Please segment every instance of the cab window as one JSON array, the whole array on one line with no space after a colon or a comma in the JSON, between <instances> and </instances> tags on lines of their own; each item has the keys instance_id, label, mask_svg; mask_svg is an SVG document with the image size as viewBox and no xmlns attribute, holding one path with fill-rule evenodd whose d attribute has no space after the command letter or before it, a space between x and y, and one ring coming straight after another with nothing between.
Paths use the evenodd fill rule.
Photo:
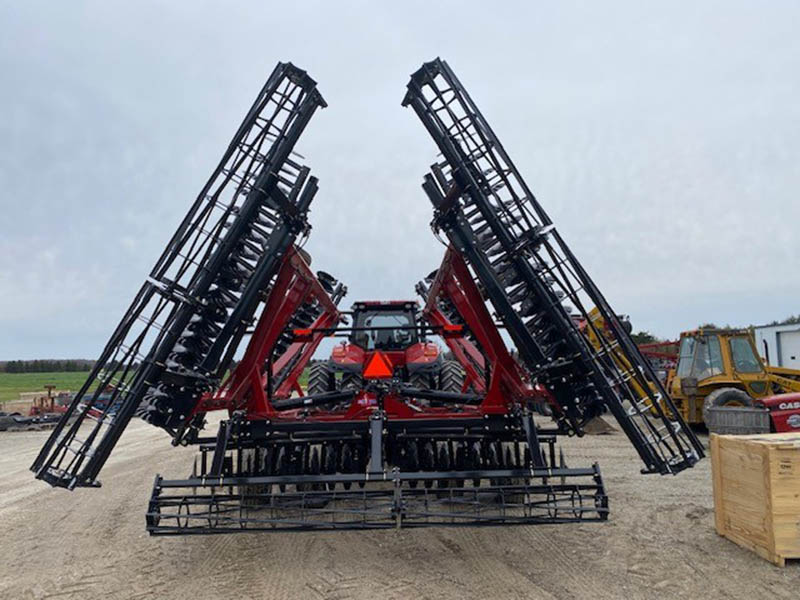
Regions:
<instances>
[{"instance_id":1,"label":"cab window","mask_svg":"<svg viewBox=\"0 0 800 600\"><path fill-rule=\"evenodd\" d=\"M353 339L354 343L367 350L396 350L403 349L417 341L417 334L412 328L414 324L413 314L409 311L398 311L376 310L374 311L366 311L359 313L356 319L355 326L359 328L365 328L369 330L356 332Z\"/></svg>"},{"instance_id":2,"label":"cab window","mask_svg":"<svg viewBox=\"0 0 800 600\"><path fill-rule=\"evenodd\" d=\"M730 346L731 354L735 370L741 373L757 373L762 371L762 367L753 350L749 340L743 337L735 337L730 339Z\"/></svg>"},{"instance_id":3,"label":"cab window","mask_svg":"<svg viewBox=\"0 0 800 600\"><path fill-rule=\"evenodd\" d=\"M686 337L682 340L679 355L679 361L677 371L678 377L694 377L700 380L724 373L720 345L718 336L707 335L705 336Z\"/></svg>"},{"instance_id":4,"label":"cab window","mask_svg":"<svg viewBox=\"0 0 800 600\"><path fill-rule=\"evenodd\" d=\"M677 369L677 377L686 377L690 376L695 347L695 338L691 337L685 337L681 342L679 352L679 357Z\"/></svg>"},{"instance_id":5,"label":"cab window","mask_svg":"<svg viewBox=\"0 0 800 600\"><path fill-rule=\"evenodd\" d=\"M703 336L698 344L693 367L693 373L699 380L718 375L723 373L723 366L719 338L715 336Z\"/></svg>"}]
</instances>

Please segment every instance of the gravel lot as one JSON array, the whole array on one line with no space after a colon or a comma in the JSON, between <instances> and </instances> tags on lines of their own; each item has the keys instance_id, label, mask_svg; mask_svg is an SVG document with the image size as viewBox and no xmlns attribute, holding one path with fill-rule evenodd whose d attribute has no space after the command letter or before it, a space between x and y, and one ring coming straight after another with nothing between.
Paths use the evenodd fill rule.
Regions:
<instances>
[{"instance_id":1,"label":"gravel lot","mask_svg":"<svg viewBox=\"0 0 800 600\"><path fill-rule=\"evenodd\" d=\"M714 533L709 459L690 471L674 477L640 476L638 459L622 434L594 436L564 442L570 467L600 462L612 502L609 522L574 525L352 532L248 534L176 538L151 538L144 532L144 512L155 473L181 478L190 472L192 449L173 449L164 433L138 421L131 424L103 472L103 488L71 492L53 489L34 479L28 468L48 432L0 432L0 524L2 528L0 563L0 599L82 599L185 598L193 600L235 598L387 598L690 598L796 599L800 593L800 560L780 569L720 537Z\"/></svg>"}]
</instances>

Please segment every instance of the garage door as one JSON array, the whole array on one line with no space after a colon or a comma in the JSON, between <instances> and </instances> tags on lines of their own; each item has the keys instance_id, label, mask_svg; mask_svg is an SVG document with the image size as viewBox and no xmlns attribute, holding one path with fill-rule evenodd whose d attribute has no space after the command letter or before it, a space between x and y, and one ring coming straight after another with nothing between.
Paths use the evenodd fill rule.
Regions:
<instances>
[{"instance_id":1,"label":"garage door","mask_svg":"<svg viewBox=\"0 0 800 600\"><path fill-rule=\"evenodd\" d=\"M778 339L778 344L780 348L780 366L798 369L800 369L800 331L786 331L777 333Z\"/></svg>"}]
</instances>

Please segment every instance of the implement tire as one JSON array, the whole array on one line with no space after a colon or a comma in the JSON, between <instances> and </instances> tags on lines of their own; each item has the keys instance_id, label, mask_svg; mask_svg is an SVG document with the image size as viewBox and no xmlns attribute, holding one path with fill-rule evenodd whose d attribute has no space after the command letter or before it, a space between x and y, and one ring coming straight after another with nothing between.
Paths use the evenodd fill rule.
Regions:
<instances>
[{"instance_id":1,"label":"implement tire","mask_svg":"<svg viewBox=\"0 0 800 600\"><path fill-rule=\"evenodd\" d=\"M309 377L306 389L307 395L311 395L322 394L328 392L335 391L336 388L335 375L328 362L318 362L311 365L309 372Z\"/></svg>"},{"instance_id":2,"label":"implement tire","mask_svg":"<svg viewBox=\"0 0 800 600\"><path fill-rule=\"evenodd\" d=\"M704 423L708 424L709 409L713 407L753 407L753 398L741 389L727 387L715 390L706 397L703 404L703 411Z\"/></svg>"}]
</instances>

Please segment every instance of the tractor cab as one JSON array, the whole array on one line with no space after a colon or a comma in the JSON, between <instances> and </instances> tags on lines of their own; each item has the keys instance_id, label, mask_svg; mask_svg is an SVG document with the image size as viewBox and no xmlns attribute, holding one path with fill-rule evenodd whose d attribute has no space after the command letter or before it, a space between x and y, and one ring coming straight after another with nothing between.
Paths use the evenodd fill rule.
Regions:
<instances>
[{"instance_id":1,"label":"tractor cab","mask_svg":"<svg viewBox=\"0 0 800 600\"><path fill-rule=\"evenodd\" d=\"M395 351L404 350L410 346L424 340L424 336L420 336L417 326L417 306L416 302L392 301L385 302L358 302L353 305L352 320L353 329L349 339L351 343L366 351L380 350L385 351Z\"/></svg>"},{"instance_id":2,"label":"tractor cab","mask_svg":"<svg viewBox=\"0 0 800 600\"><path fill-rule=\"evenodd\" d=\"M423 327L418 320L418 304L414 301L363 301L354 303L351 314L351 330L346 342L334 348L329 365L332 370L344 373L345 383L349 380L348 373L360 377L368 359L374 352L381 352L391 363L393 368L405 381L418 373L435 373L440 368L441 358L438 344L427 341Z\"/></svg>"}]
</instances>

